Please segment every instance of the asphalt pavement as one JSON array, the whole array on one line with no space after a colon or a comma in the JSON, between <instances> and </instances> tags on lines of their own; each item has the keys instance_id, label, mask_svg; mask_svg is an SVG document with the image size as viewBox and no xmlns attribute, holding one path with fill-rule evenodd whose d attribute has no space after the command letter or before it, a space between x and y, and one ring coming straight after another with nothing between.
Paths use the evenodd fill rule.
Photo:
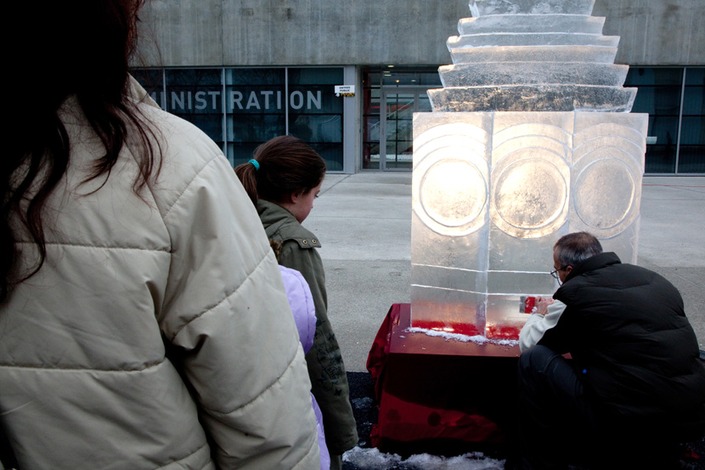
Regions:
<instances>
[{"instance_id":1,"label":"asphalt pavement","mask_svg":"<svg viewBox=\"0 0 705 470\"><path fill-rule=\"evenodd\" d=\"M341 347L347 370L351 372L366 372L367 355L380 325L392 303L410 303L411 172L362 172L354 174L327 174L321 193L304 225L317 234L323 244L320 250L326 272L330 319ZM653 177L643 177L637 263L663 275L679 289L685 301L686 313L696 333L701 351L705 349L705 177L671 176Z\"/></svg>"}]
</instances>

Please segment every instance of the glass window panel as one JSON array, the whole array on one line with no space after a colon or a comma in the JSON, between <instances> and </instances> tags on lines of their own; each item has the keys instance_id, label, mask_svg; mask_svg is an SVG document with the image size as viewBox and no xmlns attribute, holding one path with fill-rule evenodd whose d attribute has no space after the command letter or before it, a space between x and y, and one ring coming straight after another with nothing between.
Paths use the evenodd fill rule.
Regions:
<instances>
[{"instance_id":1,"label":"glass window panel","mask_svg":"<svg viewBox=\"0 0 705 470\"><path fill-rule=\"evenodd\" d=\"M390 169L411 168L413 149L413 141L409 140L397 140L395 141L387 141L387 154L385 160L385 164L386 168Z\"/></svg>"},{"instance_id":2,"label":"glass window panel","mask_svg":"<svg viewBox=\"0 0 705 470\"><path fill-rule=\"evenodd\" d=\"M290 86L289 99L289 109L290 113L338 113L342 114L343 110L343 101L346 97L339 97L335 96L333 85L319 86L318 85L306 86L298 85L294 87Z\"/></svg>"},{"instance_id":3,"label":"glass window panel","mask_svg":"<svg viewBox=\"0 0 705 470\"><path fill-rule=\"evenodd\" d=\"M651 86L657 84L663 86L667 85L680 86L682 83L682 68L658 68L636 67L631 67L625 81L625 86L629 87L647 85Z\"/></svg>"},{"instance_id":4,"label":"glass window panel","mask_svg":"<svg viewBox=\"0 0 705 470\"><path fill-rule=\"evenodd\" d=\"M686 75L684 97L684 104L683 115L705 115L705 68L687 68Z\"/></svg>"},{"instance_id":5,"label":"glass window panel","mask_svg":"<svg viewBox=\"0 0 705 470\"><path fill-rule=\"evenodd\" d=\"M705 68L686 68L683 117L681 124L681 132L678 165L678 173L705 173Z\"/></svg>"},{"instance_id":6,"label":"glass window panel","mask_svg":"<svg viewBox=\"0 0 705 470\"><path fill-rule=\"evenodd\" d=\"M310 143L311 147L318 152L325 161L327 171L343 171L343 162L341 157L343 153L343 143Z\"/></svg>"},{"instance_id":7,"label":"glass window panel","mask_svg":"<svg viewBox=\"0 0 705 470\"><path fill-rule=\"evenodd\" d=\"M396 139L390 139L388 138L386 142L386 161L388 162L397 160L397 144Z\"/></svg>"},{"instance_id":8,"label":"glass window panel","mask_svg":"<svg viewBox=\"0 0 705 470\"><path fill-rule=\"evenodd\" d=\"M398 74L386 73L382 75L382 85L385 86L398 86L403 85L401 78Z\"/></svg>"},{"instance_id":9,"label":"glass window panel","mask_svg":"<svg viewBox=\"0 0 705 470\"><path fill-rule=\"evenodd\" d=\"M694 145L681 145L679 152L679 156L678 173L705 173L705 145L696 146Z\"/></svg>"},{"instance_id":10,"label":"glass window panel","mask_svg":"<svg viewBox=\"0 0 705 470\"><path fill-rule=\"evenodd\" d=\"M401 93L397 94L389 95L387 101L387 109L388 117L398 120L412 120L413 116L415 94L407 93Z\"/></svg>"},{"instance_id":11,"label":"glass window panel","mask_svg":"<svg viewBox=\"0 0 705 470\"><path fill-rule=\"evenodd\" d=\"M673 173L676 169L676 147L678 139L678 124L679 120L683 74L683 68L631 68L624 85L630 87L637 86L638 90L632 112L649 114L648 131L649 142L654 142L647 145L645 160L645 173Z\"/></svg>"},{"instance_id":12,"label":"glass window panel","mask_svg":"<svg viewBox=\"0 0 705 470\"><path fill-rule=\"evenodd\" d=\"M165 70L166 92L165 109L180 116L196 114L222 113L222 100L221 69L178 69L178 70Z\"/></svg>"},{"instance_id":13,"label":"glass window panel","mask_svg":"<svg viewBox=\"0 0 705 470\"><path fill-rule=\"evenodd\" d=\"M288 133L301 138L310 144L329 143L336 145L324 145L329 169L342 169L343 163L343 118L343 98L334 96L334 85L343 84L343 67L329 68L317 68L227 69L225 74L228 147L229 157L236 162L250 155L255 146L277 135ZM287 111L289 127L287 131ZM286 83L289 87L287 96Z\"/></svg>"},{"instance_id":14,"label":"glass window panel","mask_svg":"<svg viewBox=\"0 0 705 470\"><path fill-rule=\"evenodd\" d=\"M682 82L682 69L633 68L629 71L624 87L639 87L632 112L655 114L667 114L678 115Z\"/></svg>"},{"instance_id":15,"label":"glass window panel","mask_svg":"<svg viewBox=\"0 0 705 470\"><path fill-rule=\"evenodd\" d=\"M239 86L226 86L226 113L245 114L276 113L281 113L285 112L286 105L285 90L283 86L271 85L239 85Z\"/></svg>"},{"instance_id":16,"label":"glass window panel","mask_svg":"<svg viewBox=\"0 0 705 470\"><path fill-rule=\"evenodd\" d=\"M132 76L143 86L148 93L161 107L165 106L163 99L163 69L135 69L131 71Z\"/></svg>"},{"instance_id":17,"label":"glass window panel","mask_svg":"<svg viewBox=\"0 0 705 470\"><path fill-rule=\"evenodd\" d=\"M238 115L263 114L280 114L285 112L286 105L284 69L226 69L226 113ZM253 119L251 116L242 119Z\"/></svg>"},{"instance_id":18,"label":"glass window panel","mask_svg":"<svg viewBox=\"0 0 705 470\"><path fill-rule=\"evenodd\" d=\"M386 140L391 141L404 140L412 136L413 130L413 121L388 120L386 126Z\"/></svg>"},{"instance_id":19,"label":"glass window panel","mask_svg":"<svg viewBox=\"0 0 705 470\"><path fill-rule=\"evenodd\" d=\"M285 72L284 68L262 68L250 69L230 68L225 70L226 94L226 122L228 143L227 148L228 156L236 165L251 158L253 150L260 144L278 135L286 134L286 115Z\"/></svg>"},{"instance_id":20,"label":"glass window panel","mask_svg":"<svg viewBox=\"0 0 705 470\"><path fill-rule=\"evenodd\" d=\"M288 77L289 85L310 84L316 84L321 85L325 84L330 85L342 85L344 76L343 69L338 67L334 68L289 68L288 71L289 76Z\"/></svg>"},{"instance_id":21,"label":"glass window panel","mask_svg":"<svg viewBox=\"0 0 705 470\"><path fill-rule=\"evenodd\" d=\"M671 173L675 172L675 146L671 147L662 145L648 145L645 158L645 173Z\"/></svg>"},{"instance_id":22,"label":"glass window panel","mask_svg":"<svg viewBox=\"0 0 705 470\"><path fill-rule=\"evenodd\" d=\"M379 169L380 165L380 154L379 141L374 142L367 142L363 143L363 160L362 165L363 169Z\"/></svg>"},{"instance_id":23,"label":"glass window panel","mask_svg":"<svg viewBox=\"0 0 705 470\"><path fill-rule=\"evenodd\" d=\"M437 70L431 71L410 70L401 68L387 68L382 73L382 82L384 85L405 86L421 86L433 88L441 87L440 77Z\"/></svg>"},{"instance_id":24,"label":"glass window panel","mask_svg":"<svg viewBox=\"0 0 705 470\"><path fill-rule=\"evenodd\" d=\"M148 86L153 87L157 87L161 88L163 84L162 80L163 78L163 74L162 69L132 69L130 72L133 77L144 87Z\"/></svg>"},{"instance_id":25,"label":"glass window panel","mask_svg":"<svg viewBox=\"0 0 705 470\"><path fill-rule=\"evenodd\" d=\"M369 116L366 122L365 141L374 141L378 142L380 137L380 121L379 116Z\"/></svg>"},{"instance_id":26,"label":"glass window panel","mask_svg":"<svg viewBox=\"0 0 705 470\"><path fill-rule=\"evenodd\" d=\"M686 75L685 86L698 86L702 87L705 86L705 67L702 68L698 67L688 67L686 70Z\"/></svg>"},{"instance_id":27,"label":"glass window panel","mask_svg":"<svg viewBox=\"0 0 705 470\"><path fill-rule=\"evenodd\" d=\"M183 116L186 118L204 132L221 146L224 140L223 138L222 115L218 114L205 115L197 114Z\"/></svg>"},{"instance_id":28,"label":"glass window panel","mask_svg":"<svg viewBox=\"0 0 705 470\"><path fill-rule=\"evenodd\" d=\"M329 171L341 171L343 166L343 100L348 98L335 96L334 85L343 84L343 67L333 68L287 68L289 89L288 111L289 115L288 124L288 132L315 146L326 160Z\"/></svg>"},{"instance_id":29,"label":"glass window panel","mask_svg":"<svg viewBox=\"0 0 705 470\"><path fill-rule=\"evenodd\" d=\"M678 115L680 103L681 86L650 86L652 87L643 86L638 89L637 95L631 112L641 113Z\"/></svg>"},{"instance_id":30,"label":"glass window panel","mask_svg":"<svg viewBox=\"0 0 705 470\"><path fill-rule=\"evenodd\" d=\"M705 115L700 115L702 116L683 117L682 122L680 145L705 145Z\"/></svg>"},{"instance_id":31,"label":"glass window panel","mask_svg":"<svg viewBox=\"0 0 705 470\"><path fill-rule=\"evenodd\" d=\"M257 142L247 142L243 143L229 143L227 146L227 153L228 157L234 166L244 163L250 159L251 159L255 149L261 143Z\"/></svg>"},{"instance_id":32,"label":"glass window panel","mask_svg":"<svg viewBox=\"0 0 705 470\"><path fill-rule=\"evenodd\" d=\"M392 141L387 141L387 160L393 159L402 155L411 155L413 148L413 140L396 140Z\"/></svg>"},{"instance_id":33,"label":"glass window panel","mask_svg":"<svg viewBox=\"0 0 705 470\"><path fill-rule=\"evenodd\" d=\"M672 146L676 144L678 125L678 120L677 116L659 116L657 115L650 119L650 128L649 135L657 138L655 144Z\"/></svg>"},{"instance_id":34,"label":"glass window panel","mask_svg":"<svg viewBox=\"0 0 705 470\"><path fill-rule=\"evenodd\" d=\"M363 115L372 115L379 116L380 110L380 103L381 91L378 87L373 89L366 89L364 94L369 95L363 104Z\"/></svg>"},{"instance_id":35,"label":"glass window panel","mask_svg":"<svg viewBox=\"0 0 705 470\"><path fill-rule=\"evenodd\" d=\"M675 172L676 142L678 127L678 116L666 116L652 115L649 120L649 127L648 136L656 141L652 144L647 145L645 160L645 173L664 173Z\"/></svg>"},{"instance_id":36,"label":"glass window panel","mask_svg":"<svg viewBox=\"0 0 705 470\"><path fill-rule=\"evenodd\" d=\"M167 86L170 87L177 87L181 86L188 87L193 87L213 85L221 86L221 68L215 69L167 69L165 74Z\"/></svg>"},{"instance_id":37,"label":"glass window panel","mask_svg":"<svg viewBox=\"0 0 705 470\"><path fill-rule=\"evenodd\" d=\"M374 74L365 74L363 77L363 83L365 87L363 90L364 95L363 104L363 122L362 169L379 169L379 164L380 114L380 100L381 92L380 88L376 88L366 87L371 80L364 79L366 77L376 75Z\"/></svg>"},{"instance_id":38,"label":"glass window panel","mask_svg":"<svg viewBox=\"0 0 705 470\"><path fill-rule=\"evenodd\" d=\"M292 121L290 116L289 129L289 133L298 137L310 143L317 142L331 142L342 143L343 128L342 115L308 115L304 114L296 117Z\"/></svg>"},{"instance_id":39,"label":"glass window panel","mask_svg":"<svg viewBox=\"0 0 705 470\"><path fill-rule=\"evenodd\" d=\"M257 84L261 86L270 85L279 85L283 86L285 83L285 69L281 68L252 68L248 69L240 68L225 68L225 85L240 85L244 84L248 85Z\"/></svg>"},{"instance_id":40,"label":"glass window panel","mask_svg":"<svg viewBox=\"0 0 705 470\"><path fill-rule=\"evenodd\" d=\"M377 88L381 85L382 79L382 72L371 72L363 72L363 77L362 79L363 87L372 87Z\"/></svg>"},{"instance_id":41,"label":"glass window panel","mask_svg":"<svg viewBox=\"0 0 705 470\"><path fill-rule=\"evenodd\" d=\"M262 143L276 136L285 134L285 120L283 114L276 115L270 114L260 114L262 115L232 116L227 117L227 138L229 142L243 143L246 142L257 142Z\"/></svg>"},{"instance_id":42,"label":"glass window panel","mask_svg":"<svg viewBox=\"0 0 705 470\"><path fill-rule=\"evenodd\" d=\"M419 95L418 108L418 112L432 112L432 108L429 97L428 97L427 93L424 92Z\"/></svg>"},{"instance_id":43,"label":"glass window panel","mask_svg":"<svg viewBox=\"0 0 705 470\"><path fill-rule=\"evenodd\" d=\"M431 73L419 73L419 85L427 86L431 88L435 88L442 87L442 85L439 74L436 72Z\"/></svg>"},{"instance_id":44,"label":"glass window panel","mask_svg":"<svg viewBox=\"0 0 705 470\"><path fill-rule=\"evenodd\" d=\"M413 152L413 140L398 140L396 148L396 156L411 156Z\"/></svg>"}]
</instances>

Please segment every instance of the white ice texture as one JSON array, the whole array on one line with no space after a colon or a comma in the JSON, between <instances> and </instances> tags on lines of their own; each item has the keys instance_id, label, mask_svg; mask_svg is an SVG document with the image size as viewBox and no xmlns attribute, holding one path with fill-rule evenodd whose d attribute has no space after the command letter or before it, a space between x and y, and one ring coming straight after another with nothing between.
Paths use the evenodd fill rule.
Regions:
<instances>
[{"instance_id":1,"label":"white ice texture","mask_svg":"<svg viewBox=\"0 0 705 470\"><path fill-rule=\"evenodd\" d=\"M637 89L623 87L629 66L614 64L620 37L601 35L605 18L591 16L594 0L470 0L471 17L459 20L458 33L446 41L453 63L438 69L443 88L428 90L433 113L415 113L412 188L411 327L436 329L451 334L460 330L495 340L515 340L526 319L523 300L528 296L552 295L558 285L551 276L553 243L564 234L585 230L599 237L606 251L615 251L624 262L636 263L641 192L648 115L630 113Z\"/></svg>"},{"instance_id":2,"label":"white ice texture","mask_svg":"<svg viewBox=\"0 0 705 470\"><path fill-rule=\"evenodd\" d=\"M462 18L458 24L459 36L450 36L446 43L453 63L438 68L443 88L429 90L428 94L433 111L450 112L506 111L585 111L630 112L636 95L636 88L623 88L628 66L614 64L619 42L619 36L603 36L604 18L591 16L594 0L472 0L469 5L472 18Z\"/></svg>"},{"instance_id":3,"label":"white ice texture","mask_svg":"<svg viewBox=\"0 0 705 470\"><path fill-rule=\"evenodd\" d=\"M515 339L527 316L522 309L522 297L552 294L558 286L549 274L552 269L552 246L560 236L577 231L589 231L600 239L605 250L616 252L624 262L636 262L642 177L648 116L644 114L595 112L445 112L417 113L414 117L414 153L412 178L411 297L412 326L424 328L431 324L451 333L460 325L473 325L476 333L494 339Z\"/></svg>"}]
</instances>

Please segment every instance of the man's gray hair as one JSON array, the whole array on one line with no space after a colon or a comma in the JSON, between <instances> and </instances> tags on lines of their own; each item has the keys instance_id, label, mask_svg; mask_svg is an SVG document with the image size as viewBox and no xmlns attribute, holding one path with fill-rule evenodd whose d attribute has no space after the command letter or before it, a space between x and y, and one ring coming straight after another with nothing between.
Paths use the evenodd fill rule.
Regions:
<instances>
[{"instance_id":1,"label":"man's gray hair","mask_svg":"<svg viewBox=\"0 0 705 470\"><path fill-rule=\"evenodd\" d=\"M602 253L603 249L598 239L593 235L587 232L575 232L562 237L554 244L554 251L561 267L568 266L575 266L589 258L598 254Z\"/></svg>"}]
</instances>

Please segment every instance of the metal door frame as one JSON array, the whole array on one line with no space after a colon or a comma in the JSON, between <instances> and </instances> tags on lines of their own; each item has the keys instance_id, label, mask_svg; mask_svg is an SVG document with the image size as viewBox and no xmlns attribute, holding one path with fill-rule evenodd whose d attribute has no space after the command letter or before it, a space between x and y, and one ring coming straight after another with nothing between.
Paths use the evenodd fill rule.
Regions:
<instances>
[{"instance_id":1,"label":"metal door frame","mask_svg":"<svg viewBox=\"0 0 705 470\"><path fill-rule=\"evenodd\" d=\"M411 86L399 87L386 87L382 86L380 96L380 137L379 146L380 154L379 171L411 171L411 167L407 168L401 168L387 169L387 149L386 145L387 141L387 99L388 95L395 95L405 93L414 94L413 108L412 113L417 112L419 107L419 97L427 92L428 87L415 87Z\"/></svg>"}]
</instances>

